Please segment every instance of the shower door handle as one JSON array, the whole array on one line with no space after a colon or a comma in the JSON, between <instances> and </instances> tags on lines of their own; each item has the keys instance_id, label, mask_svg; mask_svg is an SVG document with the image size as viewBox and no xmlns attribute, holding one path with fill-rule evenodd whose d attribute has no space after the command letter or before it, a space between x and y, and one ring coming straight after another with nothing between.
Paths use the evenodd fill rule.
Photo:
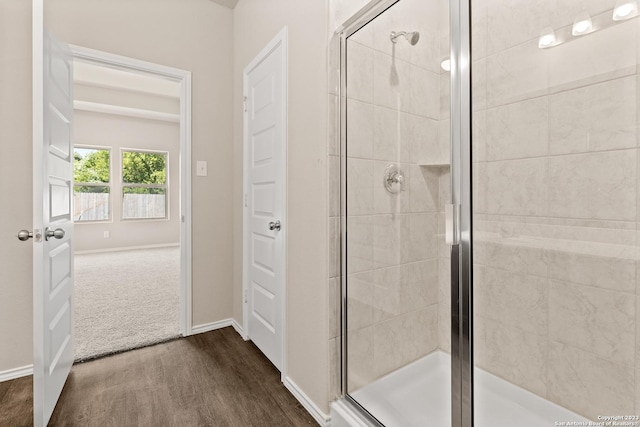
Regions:
<instances>
[{"instance_id":1,"label":"shower door handle","mask_svg":"<svg viewBox=\"0 0 640 427\"><path fill-rule=\"evenodd\" d=\"M447 244L451 245L455 245L459 244L460 240L459 235L459 205L455 204L445 204L445 240Z\"/></svg>"}]
</instances>

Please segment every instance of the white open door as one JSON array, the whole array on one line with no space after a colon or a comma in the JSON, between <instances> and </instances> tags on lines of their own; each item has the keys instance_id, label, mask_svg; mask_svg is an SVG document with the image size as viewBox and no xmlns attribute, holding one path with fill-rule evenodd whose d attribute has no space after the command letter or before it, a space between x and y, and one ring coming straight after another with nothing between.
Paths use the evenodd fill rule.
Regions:
<instances>
[{"instance_id":1,"label":"white open door","mask_svg":"<svg viewBox=\"0 0 640 427\"><path fill-rule=\"evenodd\" d=\"M244 71L245 112L244 119L245 141L245 214L244 219L245 241L245 324L248 336L279 370L283 370L285 288L286 141L286 28L261 52Z\"/></svg>"},{"instance_id":2,"label":"white open door","mask_svg":"<svg viewBox=\"0 0 640 427\"><path fill-rule=\"evenodd\" d=\"M73 227L72 209L73 183L72 117L73 107L71 54L67 46L57 41L53 37L34 28L34 85L33 206L33 236L34 362L34 426L46 426L52 414L73 363L73 338L72 334L73 318L73 249L72 245Z\"/></svg>"}]
</instances>

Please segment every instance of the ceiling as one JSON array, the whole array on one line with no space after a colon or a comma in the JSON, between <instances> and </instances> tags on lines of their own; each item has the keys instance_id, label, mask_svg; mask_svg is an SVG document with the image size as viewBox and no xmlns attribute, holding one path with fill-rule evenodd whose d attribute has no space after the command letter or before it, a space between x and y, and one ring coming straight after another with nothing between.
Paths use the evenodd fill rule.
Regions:
<instances>
[{"instance_id":1,"label":"ceiling","mask_svg":"<svg viewBox=\"0 0 640 427\"><path fill-rule=\"evenodd\" d=\"M229 8L232 9L235 7L238 2L238 0L210 0L216 3Z\"/></svg>"}]
</instances>

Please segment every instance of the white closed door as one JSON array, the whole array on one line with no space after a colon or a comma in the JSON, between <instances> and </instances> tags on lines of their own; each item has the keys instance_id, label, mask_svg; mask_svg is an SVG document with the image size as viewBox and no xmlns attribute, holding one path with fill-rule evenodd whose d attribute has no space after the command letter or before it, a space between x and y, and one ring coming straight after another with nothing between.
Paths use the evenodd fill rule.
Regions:
<instances>
[{"instance_id":1,"label":"white closed door","mask_svg":"<svg viewBox=\"0 0 640 427\"><path fill-rule=\"evenodd\" d=\"M72 77L72 59L68 47L45 32L43 39L43 60L39 65L34 56L34 66L42 66L42 81L37 77L39 70L34 69L34 215L33 219L34 249L33 272L34 288L34 425L45 426L49 421L73 363L73 273L73 222L72 213L73 179L72 118L73 111Z\"/></svg>"},{"instance_id":2,"label":"white closed door","mask_svg":"<svg viewBox=\"0 0 640 427\"><path fill-rule=\"evenodd\" d=\"M286 163L286 31L282 31L278 37L267 46L245 70L244 78L245 98L245 113L244 117L245 131L245 272L245 307L248 336L280 371L283 366L283 336L285 285L285 259Z\"/></svg>"}]
</instances>

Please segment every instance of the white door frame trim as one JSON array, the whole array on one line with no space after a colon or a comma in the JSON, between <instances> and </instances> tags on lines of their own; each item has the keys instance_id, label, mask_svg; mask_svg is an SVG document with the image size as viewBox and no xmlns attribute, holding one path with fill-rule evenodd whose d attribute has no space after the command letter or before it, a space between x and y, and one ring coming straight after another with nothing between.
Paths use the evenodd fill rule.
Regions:
<instances>
[{"instance_id":1,"label":"white door frame trim","mask_svg":"<svg viewBox=\"0 0 640 427\"><path fill-rule=\"evenodd\" d=\"M181 236L180 241L181 255L180 294L180 329L183 336L192 335L192 267L191 244L192 233L191 210L191 72L175 68L140 60L74 45L70 45L71 51L74 58L87 60L121 68L153 74L176 81L181 83L180 104L180 194Z\"/></svg>"},{"instance_id":2,"label":"white door frame trim","mask_svg":"<svg viewBox=\"0 0 640 427\"><path fill-rule=\"evenodd\" d=\"M282 61L282 86L283 112L282 117L283 123L283 137L282 152L284 168L280 171L280 177L285 187L284 194L284 209L282 215L282 222L284 226L280 233L283 240L283 276L281 316L282 334L282 362L281 381L286 380L287 364L287 325L286 321L287 305L287 212L288 208L287 201L287 174L288 164L287 160L288 146L288 29L286 25L256 56L246 67L243 72L243 95L247 100L248 92L248 75L258 65L275 49L281 45L283 50ZM248 151L249 145L247 111L243 115L243 243L243 290L242 294L243 302L243 338L247 341L249 334L249 312L248 301L249 293L248 278L249 246L249 213L245 206L245 202L249 190L248 169Z\"/></svg>"}]
</instances>

